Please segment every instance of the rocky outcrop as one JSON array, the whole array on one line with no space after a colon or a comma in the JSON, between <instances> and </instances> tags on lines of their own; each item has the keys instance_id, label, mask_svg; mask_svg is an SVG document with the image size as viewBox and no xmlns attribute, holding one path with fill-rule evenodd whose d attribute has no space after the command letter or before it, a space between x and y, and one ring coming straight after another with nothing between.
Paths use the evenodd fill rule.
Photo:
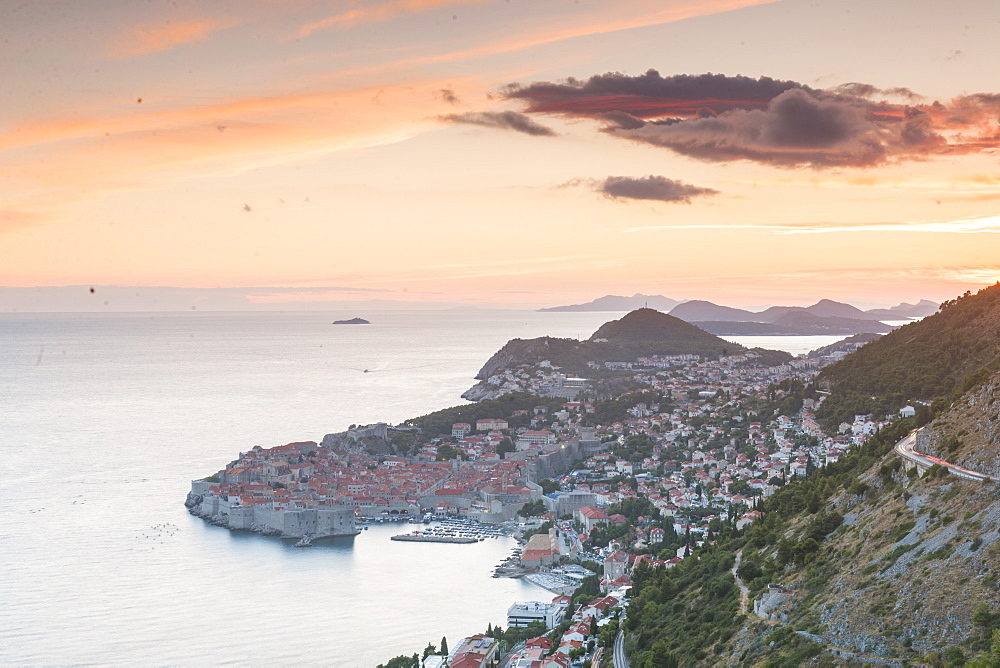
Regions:
<instances>
[{"instance_id":1,"label":"rocky outcrop","mask_svg":"<svg viewBox=\"0 0 1000 668\"><path fill-rule=\"evenodd\" d=\"M542 352L548 344L548 336L536 339L513 339L509 341L487 361L474 378L481 380L486 380L498 371L517 363L531 356Z\"/></svg>"},{"instance_id":2,"label":"rocky outcrop","mask_svg":"<svg viewBox=\"0 0 1000 668\"><path fill-rule=\"evenodd\" d=\"M193 491L188 493L184 503L185 507L190 510L193 508L199 507L203 501L203 497L201 494L197 494Z\"/></svg>"},{"instance_id":3,"label":"rocky outcrop","mask_svg":"<svg viewBox=\"0 0 1000 668\"><path fill-rule=\"evenodd\" d=\"M384 423L377 423L372 425L353 427L345 432L334 433L325 435L319 447L328 448L340 453L363 451L379 455L393 455L397 454L388 432L388 425Z\"/></svg>"},{"instance_id":4,"label":"rocky outcrop","mask_svg":"<svg viewBox=\"0 0 1000 668\"><path fill-rule=\"evenodd\" d=\"M483 383L479 383L474 386L462 394L460 397L469 401L477 402L490 399L495 399L502 395L502 391L496 388Z\"/></svg>"}]
</instances>

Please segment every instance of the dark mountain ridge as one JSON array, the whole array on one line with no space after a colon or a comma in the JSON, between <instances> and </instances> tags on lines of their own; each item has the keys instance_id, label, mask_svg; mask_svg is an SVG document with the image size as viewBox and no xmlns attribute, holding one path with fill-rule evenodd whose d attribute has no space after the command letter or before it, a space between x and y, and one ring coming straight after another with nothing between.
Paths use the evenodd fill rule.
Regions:
<instances>
[{"instance_id":1,"label":"dark mountain ridge","mask_svg":"<svg viewBox=\"0 0 1000 668\"><path fill-rule=\"evenodd\" d=\"M670 314L689 322L704 321L721 321L774 323L790 314L804 313L823 318L841 318L859 321L877 321L883 319L898 320L929 315L937 311L938 305L928 300L923 300L915 305L903 303L888 309L874 309L865 311L849 304L828 299L823 299L810 306L804 307L782 306L773 306L759 312L755 312L716 304L702 300L692 300L679 304L671 310Z\"/></svg>"},{"instance_id":2,"label":"dark mountain ridge","mask_svg":"<svg viewBox=\"0 0 1000 668\"><path fill-rule=\"evenodd\" d=\"M665 312L669 311L682 302L659 295L645 295L637 293L630 297L614 295L607 295L583 304L543 308L538 310L542 312L579 312L602 311L629 311L640 308L649 307Z\"/></svg>"}]
</instances>

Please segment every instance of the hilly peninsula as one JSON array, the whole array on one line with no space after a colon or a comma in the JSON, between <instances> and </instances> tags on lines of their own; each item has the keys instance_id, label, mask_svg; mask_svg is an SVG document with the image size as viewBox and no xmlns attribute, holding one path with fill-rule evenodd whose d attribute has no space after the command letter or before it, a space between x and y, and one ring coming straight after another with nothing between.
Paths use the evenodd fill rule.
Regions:
<instances>
[{"instance_id":1,"label":"hilly peninsula","mask_svg":"<svg viewBox=\"0 0 1000 668\"><path fill-rule=\"evenodd\" d=\"M614 370L607 367L643 356L694 355L709 359L748 351L745 347L722 339L678 318L650 308L642 308L631 312L620 319L605 323L588 339L583 341L548 337L511 340L489 359L476 376L477 380L485 382L500 371L520 365L534 365L547 363L568 375L600 378L615 375ZM754 350L764 361L777 364L791 358L786 352ZM468 399L477 400L498 395L481 383L462 396Z\"/></svg>"}]
</instances>

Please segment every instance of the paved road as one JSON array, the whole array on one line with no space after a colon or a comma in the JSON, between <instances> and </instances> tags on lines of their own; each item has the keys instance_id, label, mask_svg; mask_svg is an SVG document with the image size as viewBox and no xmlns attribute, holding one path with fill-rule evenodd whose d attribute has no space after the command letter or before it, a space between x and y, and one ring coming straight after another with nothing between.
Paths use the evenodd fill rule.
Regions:
<instances>
[{"instance_id":1,"label":"paved road","mask_svg":"<svg viewBox=\"0 0 1000 668\"><path fill-rule=\"evenodd\" d=\"M525 648L525 643L522 641L513 646L501 659L499 665L498 663L499 668L507 668L511 665L510 661L513 655L518 654Z\"/></svg>"},{"instance_id":2,"label":"paved road","mask_svg":"<svg viewBox=\"0 0 1000 668\"><path fill-rule=\"evenodd\" d=\"M615 668L630 668L630 666L624 650L624 631L619 631L614 644L614 651L613 658Z\"/></svg>"},{"instance_id":3,"label":"paved road","mask_svg":"<svg viewBox=\"0 0 1000 668\"><path fill-rule=\"evenodd\" d=\"M894 448L895 452L901 456L922 466L929 467L935 463L944 466L953 474L967 479L979 481L991 480L1000 482L1000 478L994 477L957 466L935 457L929 456L914 450L918 433L924 428L913 431L897 443Z\"/></svg>"}]
</instances>

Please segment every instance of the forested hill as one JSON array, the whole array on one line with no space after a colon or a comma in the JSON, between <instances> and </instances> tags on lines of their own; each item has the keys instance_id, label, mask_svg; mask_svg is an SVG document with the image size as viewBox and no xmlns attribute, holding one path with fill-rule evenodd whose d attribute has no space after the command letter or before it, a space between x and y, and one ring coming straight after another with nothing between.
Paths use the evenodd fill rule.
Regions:
<instances>
[{"instance_id":1,"label":"forested hill","mask_svg":"<svg viewBox=\"0 0 1000 668\"><path fill-rule=\"evenodd\" d=\"M592 343L599 343L605 340L610 345L622 348L641 350L643 354L673 354L692 353L712 357L743 350L742 346L728 342L676 317L648 308L642 308L631 312L620 319L608 322L601 326L587 342Z\"/></svg>"},{"instance_id":2,"label":"forested hill","mask_svg":"<svg viewBox=\"0 0 1000 668\"><path fill-rule=\"evenodd\" d=\"M649 308L642 308L601 326L590 339L583 341L545 337L527 340L517 339L510 341L487 362L476 377L482 381L499 370L519 364L530 364L547 360L569 373L579 375L587 373L587 361L634 361L638 356L692 354L714 359L722 355L746 352L744 347L724 340L677 318ZM781 353L774 353L771 357L777 356L790 357Z\"/></svg>"},{"instance_id":3,"label":"forested hill","mask_svg":"<svg viewBox=\"0 0 1000 668\"><path fill-rule=\"evenodd\" d=\"M1000 360L1000 282L973 295L969 293L943 304L939 312L920 321L909 324L866 345L844 359L823 370L817 381L829 384L831 394L821 407L819 418L829 425L859 414L890 412L913 400L929 401L936 397L950 398L967 390L985 377Z\"/></svg>"}]
</instances>

